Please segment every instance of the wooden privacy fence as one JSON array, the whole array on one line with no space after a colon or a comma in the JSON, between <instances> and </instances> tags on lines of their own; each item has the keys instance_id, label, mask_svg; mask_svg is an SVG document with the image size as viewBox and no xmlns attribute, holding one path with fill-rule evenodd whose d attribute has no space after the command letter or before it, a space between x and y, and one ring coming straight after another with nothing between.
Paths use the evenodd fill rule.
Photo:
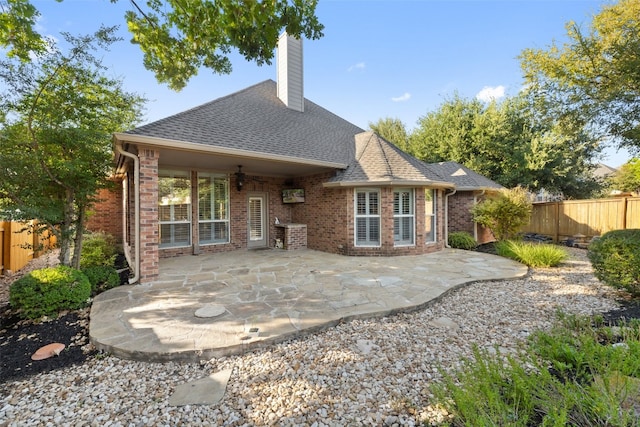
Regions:
<instances>
[{"instance_id":1,"label":"wooden privacy fence","mask_svg":"<svg viewBox=\"0 0 640 427\"><path fill-rule=\"evenodd\" d=\"M522 231L550 236L557 242L580 233L588 237L599 236L608 231L622 229L640 228L640 197L615 198L537 203L533 206L530 224L524 227Z\"/></svg>"},{"instance_id":2,"label":"wooden privacy fence","mask_svg":"<svg viewBox=\"0 0 640 427\"><path fill-rule=\"evenodd\" d=\"M7 221L0 221L0 274L7 274L21 269L31 260L38 257L47 250L55 247L56 239L51 232L39 233L33 233L34 226L38 223L34 221L23 222Z\"/></svg>"}]
</instances>

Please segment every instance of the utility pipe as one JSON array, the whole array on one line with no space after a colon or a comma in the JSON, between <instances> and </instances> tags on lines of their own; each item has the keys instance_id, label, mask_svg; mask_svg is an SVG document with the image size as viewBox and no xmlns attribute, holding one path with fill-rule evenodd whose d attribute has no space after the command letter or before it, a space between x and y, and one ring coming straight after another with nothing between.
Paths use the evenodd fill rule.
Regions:
<instances>
[{"instance_id":1,"label":"utility pipe","mask_svg":"<svg viewBox=\"0 0 640 427\"><path fill-rule=\"evenodd\" d=\"M449 244L448 243L448 221L449 217L448 212L449 197L455 194L456 194L457 190L453 189L451 193L445 193L445 210L444 215L445 219L444 230L444 243L446 248L451 248Z\"/></svg>"},{"instance_id":2,"label":"utility pipe","mask_svg":"<svg viewBox=\"0 0 640 427\"><path fill-rule=\"evenodd\" d=\"M140 175L139 158L135 155L123 149L122 144L116 141L116 151L123 156L133 159L134 167L134 229L135 249L136 253L135 258L135 263L131 263L131 256L128 244L127 233L127 217L128 193L126 198L123 198L123 237L125 256L129 265L134 265L134 276L128 280L130 284L136 283L140 277L140 256L141 252L140 243L140 200L139 189ZM126 181L122 183L126 186Z\"/></svg>"}]
</instances>

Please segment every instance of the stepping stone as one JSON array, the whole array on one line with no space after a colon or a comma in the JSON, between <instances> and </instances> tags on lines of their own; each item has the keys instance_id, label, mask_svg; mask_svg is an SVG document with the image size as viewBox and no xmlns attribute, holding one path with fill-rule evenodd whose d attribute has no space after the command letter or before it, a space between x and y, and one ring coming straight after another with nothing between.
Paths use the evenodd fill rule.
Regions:
<instances>
[{"instance_id":1,"label":"stepping stone","mask_svg":"<svg viewBox=\"0 0 640 427\"><path fill-rule=\"evenodd\" d=\"M429 322L432 326L449 329L453 330L457 330L459 329L459 325L453 321L453 320L447 317L440 317Z\"/></svg>"},{"instance_id":2,"label":"stepping stone","mask_svg":"<svg viewBox=\"0 0 640 427\"><path fill-rule=\"evenodd\" d=\"M380 348L371 341L372 340L368 340L358 339L356 343L358 349L361 353L366 355L370 353L372 349L375 349Z\"/></svg>"},{"instance_id":3,"label":"stepping stone","mask_svg":"<svg viewBox=\"0 0 640 427\"><path fill-rule=\"evenodd\" d=\"M219 316L225 313L226 309L224 306L215 304L209 304L202 307L195 312L195 316L201 318L210 318Z\"/></svg>"},{"instance_id":4,"label":"stepping stone","mask_svg":"<svg viewBox=\"0 0 640 427\"><path fill-rule=\"evenodd\" d=\"M53 343L44 346L38 349L31 357L32 360L43 360L49 358L53 356L58 356L62 351L65 347L65 345L61 343Z\"/></svg>"},{"instance_id":5,"label":"stepping stone","mask_svg":"<svg viewBox=\"0 0 640 427\"><path fill-rule=\"evenodd\" d=\"M169 400L169 405L174 406L199 405L213 405L219 403L224 396L227 384L232 371L230 368L210 375L207 377L188 383L183 384L177 387L174 393Z\"/></svg>"}]
</instances>

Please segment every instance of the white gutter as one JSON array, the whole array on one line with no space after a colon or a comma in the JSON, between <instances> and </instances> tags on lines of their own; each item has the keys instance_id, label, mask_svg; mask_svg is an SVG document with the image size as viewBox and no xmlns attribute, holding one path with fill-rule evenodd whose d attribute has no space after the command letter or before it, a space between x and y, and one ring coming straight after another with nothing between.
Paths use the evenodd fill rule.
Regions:
<instances>
[{"instance_id":1,"label":"white gutter","mask_svg":"<svg viewBox=\"0 0 640 427\"><path fill-rule=\"evenodd\" d=\"M444 230L444 243L446 248L451 248L449 244L448 243L448 218L449 220L448 211L448 201L449 197L457 193L457 189L452 189L454 190L450 193L446 193L445 196L445 211L444 215L445 219Z\"/></svg>"},{"instance_id":2,"label":"white gutter","mask_svg":"<svg viewBox=\"0 0 640 427\"><path fill-rule=\"evenodd\" d=\"M339 169L346 169L348 165L341 163L318 160L311 160L290 156L259 152L249 150L229 148L162 138L123 133L115 133L114 136L117 144L124 141L152 147L158 147L176 150L214 154L226 156L250 158L260 160L264 160L330 168Z\"/></svg>"},{"instance_id":3,"label":"white gutter","mask_svg":"<svg viewBox=\"0 0 640 427\"><path fill-rule=\"evenodd\" d=\"M115 147L118 153L126 157L133 159L134 165L134 213L135 225L134 229L135 237L135 249L136 253L134 262L132 263L130 251L127 236L127 211L126 207L128 202L128 193L126 198L123 197L123 245L125 253L125 257L130 266L134 267L134 276L128 280L130 284L136 283L140 277L140 256L141 252L140 243L140 199L139 190L140 174L139 159L136 155L124 150L120 142L116 142ZM126 181L122 183L126 186Z\"/></svg>"},{"instance_id":4,"label":"white gutter","mask_svg":"<svg viewBox=\"0 0 640 427\"><path fill-rule=\"evenodd\" d=\"M453 189L455 185L449 182L432 181L426 180L422 181L418 180L381 180L379 181L349 181L327 182L323 183L323 187L327 188L350 187L380 187L393 186L397 187L401 186L438 188Z\"/></svg>"}]
</instances>

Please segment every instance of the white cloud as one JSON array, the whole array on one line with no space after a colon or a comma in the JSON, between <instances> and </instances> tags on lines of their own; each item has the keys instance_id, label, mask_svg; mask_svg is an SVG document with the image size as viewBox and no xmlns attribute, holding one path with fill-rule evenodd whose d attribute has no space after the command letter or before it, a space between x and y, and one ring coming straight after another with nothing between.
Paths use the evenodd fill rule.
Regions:
<instances>
[{"instance_id":1,"label":"white cloud","mask_svg":"<svg viewBox=\"0 0 640 427\"><path fill-rule=\"evenodd\" d=\"M411 94L407 92L404 93L404 94L398 97L393 97L390 99L394 102L403 102L408 100L411 98Z\"/></svg>"},{"instance_id":2,"label":"white cloud","mask_svg":"<svg viewBox=\"0 0 640 427\"><path fill-rule=\"evenodd\" d=\"M347 71L350 72L354 71L355 70L364 70L366 66L367 65L363 62L359 62L359 63L353 65L349 67Z\"/></svg>"},{"instance_id":3,"label":"white cloud","mask_svg":"<svg viewBox=\"0 0 640 427\"><path fill-rule=\"evenodd\" d=\"M501 85L495 87L485 86L475 97L480 100L485 102L489 102L493 100L496 100L505 96L505 87Z\"/></svg>"}]
</instances>

